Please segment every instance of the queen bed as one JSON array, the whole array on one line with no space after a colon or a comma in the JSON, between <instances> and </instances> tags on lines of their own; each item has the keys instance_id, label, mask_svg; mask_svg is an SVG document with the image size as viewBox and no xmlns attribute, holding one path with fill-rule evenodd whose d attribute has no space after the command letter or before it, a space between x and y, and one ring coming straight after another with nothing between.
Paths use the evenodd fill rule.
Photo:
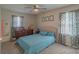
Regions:
<instances>
[{"instance_id":1,"label":"queen bed","mask_svg":"<svg viewBox=\"0 0 79 59\"><path fill-rule=\"evenodd\" d=\"M38 54L39 53L46 48L52 44L54 44L56 39L54 33L52 32L40 32L39 34L35 34L27 36L21 37L16 41L16 45L17 44L23 49L25 54Z\"/></svg>"}]
</instances>

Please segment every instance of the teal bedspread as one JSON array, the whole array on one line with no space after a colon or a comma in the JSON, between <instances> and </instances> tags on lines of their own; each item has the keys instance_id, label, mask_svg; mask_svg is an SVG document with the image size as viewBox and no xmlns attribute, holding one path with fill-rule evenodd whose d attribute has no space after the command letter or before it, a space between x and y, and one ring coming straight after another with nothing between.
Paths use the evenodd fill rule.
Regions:
<instances>
[{"instance_id":1,"label":"teal bedspread","mask_svg":"<svg viewBox=\"0 0 79 59\"><path fill-rule=\"evenodd\" d=\"M31 54L35 54L39 53L44 49L55 42L55 37L53 36L43 36L39 34L35 34L27 36L26 36L19 38L16 42L22 49L23 47L24 53L28 54L26 53Z\"/></svg>"}]
</instances>

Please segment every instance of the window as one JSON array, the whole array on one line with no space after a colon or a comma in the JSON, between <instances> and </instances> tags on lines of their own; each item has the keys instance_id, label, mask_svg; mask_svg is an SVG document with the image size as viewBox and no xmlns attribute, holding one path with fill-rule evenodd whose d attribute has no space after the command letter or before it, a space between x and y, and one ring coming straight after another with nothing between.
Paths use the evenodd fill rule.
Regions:
<instances>
[{"instance_id":1,"label":"window","mask_svg":"<svg viewBox=\"0 0 79 59\"><path fill-rule=\"evenodd\" d=\"M62 13L60 18L61 20L60 24L61 24L60 30L62 31L60 31L61 35L61 40L62 44L70 44L71 46L75 48L79 48L79 10L74 10L76 11L71 11L63 13ZM69 43L69 41L70 41L70 42Z\"/></svg>"},{"instance_id":2,"label":"window","mask_svg":"<svg viewBox=\"0 0 79 59\"><path fill-rule=\"evenodd\" d=\"M11 26L16 27L23 27L23 17L21 16L12 16L12 21L13 25Z\"/></svg>"},{"instance_id":3,"label":"window","mask_svg":"<svg viewBox=\"0 0 79 59\"><path fill-rule=\"evenodd\" d=\"M72 36L76 34L76 16L75 12L66 12L62 14L61 15L61 33L64 35L68 35Z\"/></svg>"}]
</instances>

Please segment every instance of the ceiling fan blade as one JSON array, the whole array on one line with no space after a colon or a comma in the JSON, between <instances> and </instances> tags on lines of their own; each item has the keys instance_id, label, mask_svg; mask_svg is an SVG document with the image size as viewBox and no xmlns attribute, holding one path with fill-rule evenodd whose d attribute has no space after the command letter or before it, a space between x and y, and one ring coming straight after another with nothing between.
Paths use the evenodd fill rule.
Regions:
<instances>
[{"instance_id":1,"label":"ceiling fan blade","mask_svg":"<svg viewBox=\"0 0 79 59\"><path fill-rule=\"evenodd\" d=\"M46 8L37 8L40 9L48 9Z\"/></svg>"},{"instance_id":2,"label":"ceiling fan blade","mask_svg":"<svg viewBox=\"0 0 79 59\"><path fill-rule=\"evenodd\" d=\"M32 10L32 7L23 7L26 8L31 8Z\"/></svg>"},{"instance_id":3,"label":"ceiling fan blade","mask_svg":"<svg viewBox=\"0 0 79 59\"><path fill-rule=\"evenodd\" d=\"M39 8L40 11L44 11L48 9L45 8Z\"/></svg>"}]
</instances>

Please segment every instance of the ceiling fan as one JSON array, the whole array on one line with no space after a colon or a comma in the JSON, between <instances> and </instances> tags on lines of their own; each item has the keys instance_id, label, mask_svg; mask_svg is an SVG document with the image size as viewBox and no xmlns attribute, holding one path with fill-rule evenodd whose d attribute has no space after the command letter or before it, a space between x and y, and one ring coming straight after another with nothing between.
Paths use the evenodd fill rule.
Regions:
<instances>
[{"instance_id":1,"label":"ceiling fan","mask_svg":"<svg viewBox=\"0 0 79 59\"><path fill-rule=\"evenodd\" d=\"M25 8L33 9L31 10L37 12L41 10L46 10L46 8L41 7L38 5L32 5L34 6L24 7Z\"/></svg>"}]
</instances>

